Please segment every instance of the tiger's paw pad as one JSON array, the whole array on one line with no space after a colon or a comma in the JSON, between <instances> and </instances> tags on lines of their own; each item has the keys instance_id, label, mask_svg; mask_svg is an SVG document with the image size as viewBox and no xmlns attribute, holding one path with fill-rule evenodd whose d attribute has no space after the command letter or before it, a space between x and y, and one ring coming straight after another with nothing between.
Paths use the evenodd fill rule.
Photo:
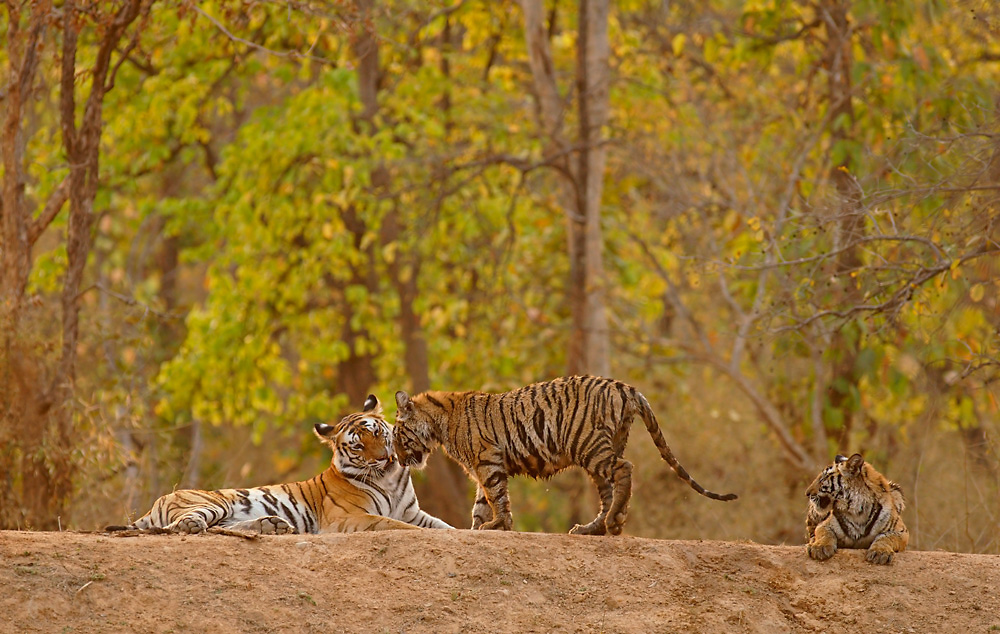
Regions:
<instances>
[{"instance_id":1,"label":"tiger's paw pad","mask_svg":"<svg viewBox=\"0 0 1000 634\"><path fill-rule=\"evenodd\" d=\"M259 532L262 534L271 534L278 535L296 533L294 527L285 520L279 517L273 516L268 516L257 519Z\"/></svg>"},{"instance_id":2,"label":"tiger's paw pad","mask_svg":"<svg viewBox=\"0 0 1000 634\"><path fill-rule=\"evenodd\" d=\"M892 551L878 550L868 550L866 554L866 560L870 563L881 565L886 565L890 564L893 558L894 554Z\"/></svg>"},{"instance_id":3,"label":"tiger's paw pad","mask_svg":"<svg viewBox=\"0 0 1000 634\"><path fill-rule=\"evenodd\" d=\"M819 561L823 561L832 557L836 551L836 544L828 544L822 545L810 543L807 548L809 557Z\"/></svg>"},{"instance_id":4,"label":"tiger's paw pad","mask_svg":"<svg viewBox=\"0 0 1000 634\"><path fill-rule=\"evenodd\" d=\"M207 530L207 524L198 518L184 518L177 521L174 527L174 532L182 534L197 534Z\"/></svg>"}]
</instances>

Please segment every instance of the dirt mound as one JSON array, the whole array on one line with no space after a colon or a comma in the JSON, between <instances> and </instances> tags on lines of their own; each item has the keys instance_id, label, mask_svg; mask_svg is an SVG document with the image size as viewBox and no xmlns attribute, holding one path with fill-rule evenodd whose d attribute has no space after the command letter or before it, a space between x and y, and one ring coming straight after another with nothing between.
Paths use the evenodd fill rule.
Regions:
<instances>
[{"instance_id":1,"label":"dirt mound","mask_svg":"<svg viewBox=\"0 0 1000 634\"><path fill-rule=\"evenodd\" d=\"M465 632L943 632L984 633L1000 629L1000 557L939 552L905 552L888 567L866 564L862 551L843 551L824 564L809 560L801 546L766 546L747 542L669 541L627 537L610 538L544 534L428 530L316 536L270 536L251 540L229 535L119 535L76 533L0 532L1 630L13 632Z\"/></svg>"}]
</instances>

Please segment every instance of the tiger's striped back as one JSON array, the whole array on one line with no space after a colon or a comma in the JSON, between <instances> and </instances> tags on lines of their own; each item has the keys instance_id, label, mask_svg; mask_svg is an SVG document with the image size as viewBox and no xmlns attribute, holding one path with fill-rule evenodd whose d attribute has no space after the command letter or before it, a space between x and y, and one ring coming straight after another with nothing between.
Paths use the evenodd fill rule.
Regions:
<instances>
[{"instance_id":1,"label":"tiger's striped back","mask_svg":"<svg viewBox=\"0 0 1000 634\"><path fill-rule=\"evenodd\" d=\"M694 481L674 457L645 398L634 387L615 380L589 376L574 376L538 383L500 394L477 392L427 392L411 398L404 392L397 392L396 450L401 462L408 466L420 466L439 443L450 456L463 465L477 484L477 497L473 512L473 528L512 528L506 484L508 476L548 477L572 465L584 468L595 482L602 501L601 513L588 525L574 527L572 533L619 534L625 520L631 489L632 464L622 458L634 416L640 415L663 458L678 476L701 494L716 500L735 500L735 494L720 495L707 491Z\"/></svg>"},{"instance_id":2,"label":"tiger's striped back","mask_svg":"<svg viewBox=\"0 0 1000 634\"><path fill-rule=\"evenodd\" d=\"M316 436L334 451L330 467L313 478L303 481L242 489L200 490L179 490L159 498L146 515L127 527L107 527L111 529L163 529L174 532L197 533L214 526L271 533L353 532L363 530L430 528L451 528L448 524L420 510L407 469L394 459L391 428L384 419L380 405L374 396L369 396L363 411L346 416L337 425L317 424L314 429Z\"/></svg>"}]
</instances>

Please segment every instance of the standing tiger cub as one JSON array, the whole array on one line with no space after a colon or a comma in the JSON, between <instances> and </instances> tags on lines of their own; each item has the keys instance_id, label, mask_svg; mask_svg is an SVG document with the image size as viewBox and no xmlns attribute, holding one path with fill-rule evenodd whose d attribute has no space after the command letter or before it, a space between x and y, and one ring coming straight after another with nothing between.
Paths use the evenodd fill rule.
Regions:
<instances>
[{"instance_id":1,"label":"standing tiger cub","mask_svg":"<svg viewBox=\"0 0 1000 634\"><path fill-rule=\"evenodd\" d=\"M315 424L314 431L319 440L334 451L330 468L309 480L247 489L197 490L179 490L158 498L148 513L129 526L109 526L106 530L146 529L157 528L179 533L199 533L213 526L273 534L296 533L349 532L396 529L453 528L448 524L420 510L407 468L401 465L393 456L392 431L382 415L382 408L375 396L369 394L362 412L347 415L337 425Z\"/></svg>"},{"instance_id":2,"label":"standing tiger cub","mask_svg":"<svg viewBox=\"0 0 1000 634\"><path fill-rule=\"evenodd\" d=\"M887 479L857 453L848 458L838 454L834 462L820 473L806 491L809 502L806 521L807 552L811 558L822 561L831 558L838 548L867 548L866 560L871 563L890 564L895 553L904 551L908 542L908 532L900 516L906 505L900 485Z\"/></svg>"},{"instance_id":3,"label":"standing tiger cub","mask_svg":"<svg viewBox=\"0 0 1000 634\"><path fill-rule=\"evenodd\" d=\"M411 397L404 391L395 393L398 407L395 430L397 456L404 465L422 467L429 453L439 445L462 466L478 486L472 514L472 529L513 529L507 485L508 477L518 475L547 478L572 465L584 468L595 484L601 500L600 514L588 524L573 527L571 534L620 534L626 519L631 490L632 464L623 457L634 415L640 416L664 460L673 468L677 475L699 493L713 499L727 501L738 497L733 494L721 495L707 491L694 481L675 459L644 396L633 387L619 381L591 376L574 376L538 383L501 394L477 392L428 392Z\"/></svg>"}]
</instances>

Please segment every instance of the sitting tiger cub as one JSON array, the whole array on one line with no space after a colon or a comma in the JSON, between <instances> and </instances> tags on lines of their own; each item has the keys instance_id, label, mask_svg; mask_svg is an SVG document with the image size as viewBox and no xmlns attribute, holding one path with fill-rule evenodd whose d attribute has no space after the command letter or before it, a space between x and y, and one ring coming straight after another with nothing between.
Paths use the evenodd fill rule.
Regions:
<instances>
[{"instance_id":1,"label":"sitting tiger cub","mask_svg":"<svg viewBox=\"0 0 1000 634\"><path fill-rule=\"evenodd\" d=\"M316 424L314 430L319 440L334 451L330 467L320 474L305 481L246 489L198 490L181 490L159 497L147 514L129 526L110 526L105 530L160 529L180 533L199 533L213 526L272 534L369 531L394 529L453 528L448 524L420 510L407 469L394 458L391 428L383 418L381 405L375 396L369 394L362 412L348 415L335 425Z\"/></svg>"},{"instance_id":2,"label":"sitting tiger cub","mask_svg":"<svg viewBox=\"0 0 1000 634\"><path fill-rule=\"evenodd\" d=\"M908 542L908 532L900 516L906 504L900 486L886 478L863 459L862 454L854 454L849 459L839 454L833 463L820 473L806 491L809 502L806 523L807 550L810 557L821 561L831 558L838 548L867 548L866 560L871 563L890 564L895 552L903 552Z\"/></svg>"}]
</instances>

